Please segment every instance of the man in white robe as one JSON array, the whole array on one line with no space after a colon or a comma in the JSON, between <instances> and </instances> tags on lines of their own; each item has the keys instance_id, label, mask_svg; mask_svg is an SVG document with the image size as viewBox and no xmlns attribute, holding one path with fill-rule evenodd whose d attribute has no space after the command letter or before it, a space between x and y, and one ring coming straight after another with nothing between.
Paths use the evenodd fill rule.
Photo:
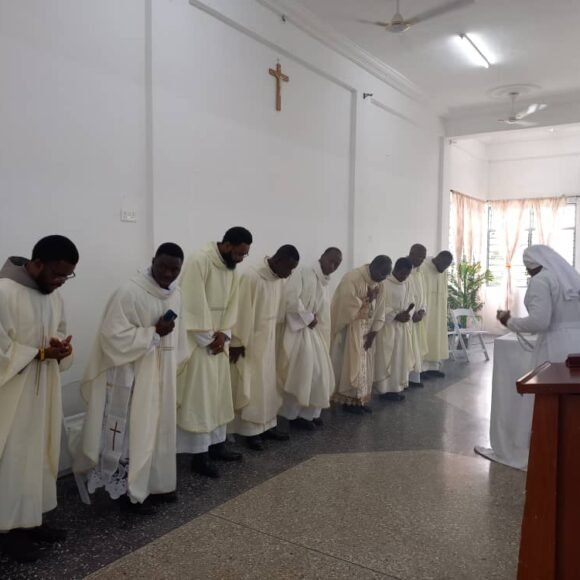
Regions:
<instances>
[{"instance_id":1,"label":"man in white robe","mask_svg":"<svg viewBox=\"0 0 580 580\"><path fill-rule=\"evenodd\" d=\"M67 332L62 297L56 290L72 277L79 258L77 249L68 238L54 235L41 239L34 247L31 260L15 257L9 258L0 272L0 550L16 561L30 563L42 555L35 542L42 541L53 542L65 540L65 531L52 528L43 523L43 515L57 506L56 481L58 473L62 419L61 384L60 373L71 365L72 344Z\"/></svg>"},{"instance_id":2,"label":"man in white robe","mask_svg":"<svg viewBox=\"0 0 580 580\"><path fill-rule=\"evenodd\" d=\"M279 380L283 393L284 402L278 414L290 421L291 426L308 430L322 425L321 410L329 407L335 379L330 354L330 300L327 287L330 280L330 275L336 271L342 262L342 252L337 248L328 248L314 265L294 273L286 284L285 293L286 319L283 332L279 365Z\"/></svg>"},{"instance_id":3,"label":"man in white robe","mask_svg":"<svg viewBox=\"0 0 580 580\"><path fill-rule=\"evenodd\" d=\"M378 345L376 368L376 379L374 385L375 392L379 393L381 399L392 401L403 401L406 397L401 394L408 386L409 372L415 365L412 335L412 320L413 312L416 306L413 301L413 296L409 281L413 266L410 260L406 258L400 258L396 263L392 273L384 282L385 290L385 324L380 333L380 339Z\"/></svg>"},{"instance_id":4,"label":"man in white robe","mask_svg":"<svg viewBox=\"0 0 580 580\"><path fill-rule=\"evenodd\" d=\"M388 256L379 255L369 264L364 265L346 274L342 279L333 297L331 309L331 357L335 374L336 386L332 401L341 405L345 412L360 414L373 412L368 404L371 400L374 371L375 338L384 325L384 281L391 271L392 263Z\"/></svg>"},{"instance_id":5,"label":"man in white robe","mask_svg":"<svg viewBox=\"0 0 580 580\"><path fill-rule=\"evenodd\" d=\"M189 258L184 268L180 284L182 291L184 322L188 340L189 356L187 362L178 374L177 443L179 453L193 453L192 468L194 472L213 478L219 477L219 472L210 460L241 461L242 455L227 449L225 445L227 425L234 417L228 343L231 339L231 333L238 316L239 277L236 268L249 253L252 237L249 231L240 226L228 230L220 243L213 242Z\"/></svg>"},{"instance_id":6,"label":"man in white robe","mask_svg":"<svg viewBox=\"0 0 580 580\"><path fill-rule=\"evenodd\" d=\"M238 319L234 326L230 350L230 359L232 363L235 417L227 431L245 437L247 445L254 450L264 450L264 439L287 440L289 436L276 430L278 412L282 404L282 398L277 386L277 327L284 315L283 300L284 281L299 264L299 253L293 245L283 245L271 258L266 258L261 266L251 268L241 276Z\"/></svg>"},{"instance_id":7,"label":"man in white robe","mask_svg":"<svg viewBox=\"0 0 580 580\"><path fill-rule=\"evenodd\" d=\"M81 384L81 392L88 406L79 447L75 452L74 469L77 474L85 474L89 494L102 486L113 500L120 500L121 509L141 515L150 515L156 512L152 502L145 503L149 496L156 502L176 502L176 374L178 365L185 355L185 337L182 329L180 292L175 283L183 264L183 252L177 244L165 243L158 248L150 269L137 275L115 292L108 302L99 330L92 355Z\"/></svg>"},{"instance_id":8,"label":"man in white robe","mask_svg":"<svg viewBox=\"0 0 580 580\"><path fill-rule=\"evenodd\" d=\"M411 296L411 300L415 305L412 317L412 325L411 325L413 348L414 364L409 376L409 387L420 388L424 386L421 381L421 377L423 358L427 352L427 338L424 318L426 314L427 304L424 279L422 267L427 255L427 251L424 245L418 244L414 244L411 248L408 258L413 265L413 269L409 278L409 284Z\"/></svg>"},{"instance_id":9,"label":"man in white robe","mask_svg":"<svg viewBox=\"0 0 580 580\"><path fill-rule=\"evenodd\" d=\"M427 312L424 320L426 333L427 351L423 358L423 369L422 378L442 378L446 375L441 371L442 363L449 358L448 341L448 269L454 260L451 252L443 251L433 258L427 258L422 267L422 271L427 301Z\"/></svg>"}]
</instances>

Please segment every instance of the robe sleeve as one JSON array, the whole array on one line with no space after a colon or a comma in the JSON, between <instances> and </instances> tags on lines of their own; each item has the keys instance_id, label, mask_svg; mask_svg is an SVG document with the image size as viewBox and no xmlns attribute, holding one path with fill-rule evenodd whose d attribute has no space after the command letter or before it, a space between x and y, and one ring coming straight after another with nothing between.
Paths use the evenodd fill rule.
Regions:
<instances>
[{"instance_id":1,"label":"robe sleeve","mask_svg":"<svg viewBox=\"0 0 580 580\"><path fill-rule=\"evenodd\" d=\"M68 335L67 325L63 301L59 295L60 305L60 309L61 315L57 330L57 338L64 340ZM59 362L59 370L63 372L69 369L72 365L74 361L74 336L72 341L73 351L70 356L63 359Z\"/></svg>"},{"instance_id":2,"label":"robe sleeve","mask_svg":"<svg viewBox=\"0 0 580 580\"><path fill-rule=\"evenodd\" d=\"M211 312L206 293L206 283L208 272L208 266L207 259L195 254L187 263L183 273L181 282L183 318L183 322L186 332L212 332L217 330L213 328L213 322Z\"/></svg>"},{"instance_id":3,"label":"robe sleeve","mask_svg":"<svg viewBox=\"0 0 580 580\"><path fill-rule=\"evenodd\" d=\"M528 316L520 318L509 318L507 325L510 330L517 332L538 333L546 331L550 324L552 316L552 293L548 280L543 278L535 280L532 278L526 297L526 307L528 311Z\"/></svg>"},{"instance_id":4,"label":"robe sleeve","mask_svg":"<svg viewBox=\"0 0 580 580\"><path fill-rule=\"evenodd\" d=\"M336 336L344 328L356 320L363 305L363 301L358 295L356 283L356 279L352 276L347 275L341 282L337 290L333 299L331 316L332 336Z\"/></svg>"},{"instance_id":5,"label":"robe sleeve","mask_svg":"<svg viewBox=\"0 0 580 580\"><path fill-rule=\"evenodd\" d=\"M14 313L10 305L15 303L9 296L5 296L3 291L0 289L0 303L2 306L0 309L0 389L37 357L38 347L19 343L12 338L15 336L16 331L13 318Z\"/></svg>"},{"instance_id":6,"label":"robe sleeve","mask_svg":"<svg viewBox=\"0 0 580 580\"><path fill-rule=\"evenodd\" d=\"M385 282L383 282L384 294L385 316L385 323L393 323L395 318L398 313L394 307L392 302L392 298L387 286Z\"/></svg>"},{"instance_id":7,"label":"robe sleeve","mask_svg":"<svg viewBox=\"0 0 580 580\"><path fill-rule=\"evenodd\" d=\"M315 317L313 313L308 311L305 307L301 299L303 288L303 273L299 272L289 278L286 284L284 294L284 304L286 319L291 330L298 331L309 326L313 321Z\"/></svg>"},{"instance_id":8,"label":"robe sleeve","mask_svg":"<svg viewBox=\"0 0 580 580\"><path fill-rule=\"evenodd\" d=\"M238 313L236 322L233 326L231 344L232 347L247 347L254 329L255 307L255 291L256 282L251 275L241 275L239 290Z\"/></svg>"},{"instance_id":9,"label":"robe sleeve","mask_svg":"<svg viewBox=\"0 0 580 580\"><path fill-rule=\"evenodd\" d=\"M139 325L136 310L136 297L130 290L122 288L115 293L108 305L100 328L99 339L102 351L108 361L107 368L133 362L146 354L151 347L156 330L154 325L145 327Z\"/></svg>"},{"instance_id":10,"label":"robe sleeve","mask_svg":"<svg viewBox=\"0 0 580 580\"><path fill-rule=\"evenodd\" d=\"M373 322L371 326L371 332L378 332L384 326L385 320L385 287L383 282L379 286L379 293L376 300L375 313L373 318Z\"/></svg>"}]
</instances>

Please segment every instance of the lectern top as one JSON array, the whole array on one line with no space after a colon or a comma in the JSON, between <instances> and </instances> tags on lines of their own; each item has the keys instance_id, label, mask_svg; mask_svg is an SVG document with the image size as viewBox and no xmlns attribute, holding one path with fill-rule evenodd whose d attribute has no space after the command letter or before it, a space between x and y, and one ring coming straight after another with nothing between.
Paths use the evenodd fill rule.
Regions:
<instances>
[{"instance_id":1,"label":"lectern top","mask_svg":"<svg viewBox=\"0 0 580 580\"><path fill-rule=\"evenodd\" d=\"M546 362L541 365L517 381L517 389L520 394L551 394L555 395L560 394L576 394L580 395L580 368L570 368L564 363L552 363Z\"/></svg>"}]
</instances>

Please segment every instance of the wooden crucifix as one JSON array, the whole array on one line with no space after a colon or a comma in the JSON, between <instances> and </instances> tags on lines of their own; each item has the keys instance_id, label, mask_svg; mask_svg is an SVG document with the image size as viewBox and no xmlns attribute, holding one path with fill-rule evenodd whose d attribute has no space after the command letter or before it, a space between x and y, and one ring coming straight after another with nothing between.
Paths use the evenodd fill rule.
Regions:
<instances>
[{"instance_id":1,"label":"wooden crucifix","mask_svg":"<svg viewBox=\"0 0 580 580\"><path fill-rule=\"evenodd\" d=\"M282 68L279 62L278 62L275 69L269 69L269 74L276 78L276 111L281 111L282 107L281 94L281 81L288 82L290 78L282 73Z\"/></svg>"}]
</instances>

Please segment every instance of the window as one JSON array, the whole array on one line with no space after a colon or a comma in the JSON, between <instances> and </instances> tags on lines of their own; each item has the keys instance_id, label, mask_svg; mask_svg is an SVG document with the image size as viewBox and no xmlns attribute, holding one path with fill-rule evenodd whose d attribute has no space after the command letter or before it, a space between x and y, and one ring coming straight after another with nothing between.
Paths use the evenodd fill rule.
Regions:
<instances>
[{"instance_id":1,"label":"window","mask_svg":"<svg viewBox=\"0 0 580 580\"><path fill-rule=\"evenodd\" d=\"M576 208L576 199L571 199L567 204L560 208L556 221L556 230L553 234L551 246L563 256L566 260L575 266ZM489 285L496 286L504 284L506 271L505 264L505 252L503 246L500 242L500 233L504 227L494 215L493 208L488 205L487 244L487 268L493 273L494 281ZM526 288L527 284L527 273L522 261L522 255L524 250L531 245L539 243L539 236L535 221L534 211L531 207L526 213L523 229L520 233L519 244L514 256L512 267L512 283L514 287Z\"/></svg>"}]
</instances>

